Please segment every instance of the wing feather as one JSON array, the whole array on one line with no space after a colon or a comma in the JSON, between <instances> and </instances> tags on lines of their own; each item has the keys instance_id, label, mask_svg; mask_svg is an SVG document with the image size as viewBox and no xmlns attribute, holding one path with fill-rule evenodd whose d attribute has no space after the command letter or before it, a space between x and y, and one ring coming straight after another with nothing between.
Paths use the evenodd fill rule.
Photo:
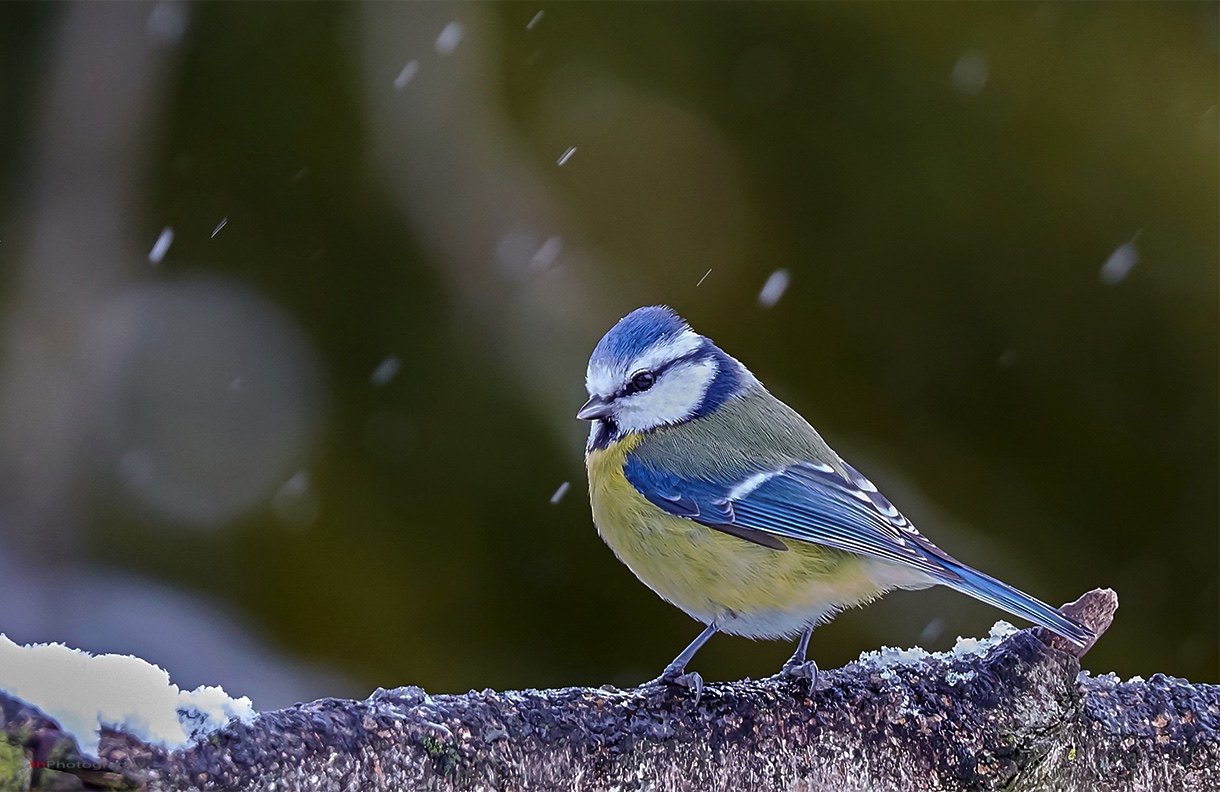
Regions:
<instances>
[{"instance_id":1,"label":"wing feather","mask_svg":"<svg viewBox=\"0 0 1220 792\"><path fill-rule=\"evenodd\" d=\"M699 477L685 477L659 471L631 455L623 470L629 482L649 501L667 512L758 544L779 549L785 541L808 542L907 566L927 574L934 580L1051 629L1083 646L1093 636L1089 630L1054 608L952 558L926 538L863 476L844 463L845 475L823 463L800 461L768 471L750 471L738 480L722 481Z\"/></svg>"},{"instance_id":2,"label":"wing feather","mask_svg":"<svg viewBox=\"0 0 1220 792\"><path fill-rule=\"evenodd\" d=\"M623 472L631 484L650 502L668 512L738 536L743 529L770 537L813 543L918 568L943 580L959 578L939 561L945 555L927 540L873 487L866 491L859 483L868 481L848 467L853 482L829 466L812 462L799 462L771 471L754 472L738 481L721 482L660 472L630 456Z\"/></svg>"}]
</instances>

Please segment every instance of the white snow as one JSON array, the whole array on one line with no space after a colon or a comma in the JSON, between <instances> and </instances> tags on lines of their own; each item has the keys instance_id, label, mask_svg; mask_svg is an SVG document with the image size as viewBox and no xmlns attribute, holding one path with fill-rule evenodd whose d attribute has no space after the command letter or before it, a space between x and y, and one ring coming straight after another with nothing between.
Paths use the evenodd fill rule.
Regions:
<instances>
[{"instance_id":1,"label":"white snow","mask_svg":"<svg viewBox=\"0 0 1220 792\"><path fill-rule=\"evenodd\" d=\"M955 686L961 682L966 682L972 680L975 676L974 670L967 670L960 673L951 669L946 672L945 677L946 682L951 686Z\"/></svg>"},{"instance_id":2,"label":"white snow","mask_svg":"<svg viewBox=\"0 0 1220 792\"><path fill-rule=\"evenodd\" d=\"M168 251L174 240L174 232L172 228L167 226L162 231L157 239L148 255L149 262L155 265L159 265Z\"/></svg>"},{"instance_id":3,"label":"white snow","mask_svg":"<svg viewBox=\"0 0 1220 792\"><path fill-rule=\"evenodd\" d=\"M100 726L117 727L148 743L160 743L174 750L236 719L249 723L256 714L248 697L233 699L217 686L203 686L186 692L171 683L168 672L140 658L114 654L94 655L56 643L19 646L0 633L0 689L40 709L74 736L84 752L96 756Z\"/></svg>"},{"instance_id":4,"label":"white snow","mask_svg":"<svg viewBox=\"0 0 1220 792\"><path fill-rule=\"evenodd\" d=\"M576 151L576 146L570 146L565 151L557 160L557 165L562 166L567 163Z\"/></svg>"},{"instance_id":5,"label":"white snow","mask_svg":"<svg viewBox=\"0 0 1220 792\"><path fill-rule=\"evenodd\" d=\"M159 2L154 5L147 21L147 31L157 44L165 46L173 46L180 42L188 25L188 12L186 4L178 2Z\"/></svg>"},{"instance_id":6,"label":"white snow","mask_svg":"<svg viewBox=\"0 0 1220 792\"><path fill-rule=\"evenodd\" d=\"M442 30L435 42L434 47L437 53L447 55L453 52L463 39L464 35L464 29L462 24L457 21L450 21Z\"/></svg>"},{"instance_id":7,"label":"white snow","mask_svg":"<svg viewBox=\"0 0 1220 792\"><path fill-rule=\"evenodd\" d=\"M919 641L924 642L932 641L939 637L944 627L944 620L939 617L935 617L924 628L919 637Z\"/></svg>"},{"instance_id":8,"label":"white snow","mask_svg":"<svg viewBox=\"0 0 1220 792\"><path fill-rule=\"evenodd\" d=\"M918 664L926 660L949 660L984 654L1015 633L1018 629L1002 619L992 627L988 637L983 639L958 637L955 647L947 652L930 653L919 647L904 649L883 646L880 650L862 652L857 662L883 669L892 666L905 666Z\"/></svg>"},{"instance_id":9,"label":"white snow","mask_svg":"<svg viewBox=\"0 0 1220 792\"><path fill-rule=\"evenodd\" d=\"M414 77L417 73L419 69L419 64L417 60L410 60L402 69L396 77L393 84L395 90L401 91Z\"/></svg>"},{"instance_id":10,"label":"white snow","mask_svg":"<svg viewBox=\"0 0 1220 792\"><path fill-rule=\"evenodd\" d=\"M532 256L530 264L535 271L540 271L549 268L557 259L563 248L563 239L559 236L551 236L546 239L536 253Z\"/></svg>"},{"instance_id":11,"label":"white snow","mask_svg":"<svg viewBox=\"0 0 1220 792\"><path fill-rule=\"evenodd\" d=\"M554 505L558 504L564 497L567 493L570 487L570 482L566 481L561 483L550 499L550 503Z\"/></svg>"},{"instance_id":12,"label":"white snow","mask_svg":"<svg viewBox=\"0 0 1220 792\"><path fill-rule=\"evenodd\" d=\"M310 474L303 470L297 472L277 490L272 499L272 509L281 523L290 528L301 529L309 528L317 520L320 509L319 500L313 489Z\"/></svg>"},{"instance_id":13,"label":"white snow","mask_svg":"<svg viewBox=\"0 0 1220 792\"><path fill-rule=\"evenodd\" d=\"M395 356L389 356L383 360L371 374L370 379L371 384L375 387L381 387L386 385L394 379L401 369L401 360Z\"/></svg>"},{"instance_id":14,"label":"white snow","mask_svg":"<svg viewBox=\"0 0 1220 792\"><path fill-rule=\"evenodd\" d=\"M913 665L933 656L925 650L919 647L905 648L883 646L878 650L862 652L858 661L863 664L877 666L882 668L895 665Z\"/></svg>"},{"instance_id":15,"label":"white snow","mask_svg":"<svg viewBox=\"0 0 1220 792\"><path fill-rule=\"evenodd\" d=\"M972 50L964 53L955 64L951 76L951 82L954 89L963 96L971 96L976 95L982 91L986 84L989 76L988 61L984 53Z\"/></svg>"},{"instance_id":16,"label":"white snow","mask_svg":"<svg viewBox=\"0 0 1220 792\"><path fill-rule=\"evenodd\" d=\"M760 305L766 308L771 308L782 298L790 283L791 277L788 269L779 269L770 274L758 297Z\"/></svg>"},{"instance_id":17,"label":"white snow","mask_svg":"<svg viewBox=\"0 0 1220 792\"><path fill-rule=\"evenodd\" d=\"M1139 254L1133 240L1115 249L1106 260L1099 273L1101 281L1108 285L1115 285L1123 281L1138 262Z\"/></svg>"}]
</instances>

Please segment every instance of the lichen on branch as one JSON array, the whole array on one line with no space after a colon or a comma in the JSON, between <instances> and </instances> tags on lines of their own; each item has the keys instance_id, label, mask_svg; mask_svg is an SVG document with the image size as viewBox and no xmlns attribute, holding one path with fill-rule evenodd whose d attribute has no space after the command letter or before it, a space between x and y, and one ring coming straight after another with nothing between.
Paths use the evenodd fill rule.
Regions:
<instances>
[{"instance_id":1,"label":"lichen on branch","mask_svg":"<svg viewBox=\"0 0 1220 792\"><path fill-rule=\"evenodd\" d=\"M379 690L364 701L327 699L258 715L251 723L236 721L185 748L169 752L118 732L104 732L99 753L111 783L136 783L148 789L337 790L804 790L930 792L934 790L1220 790L1220 688L1164 677L1128 682L1081 673L1078 656L1028 628L955 653L882 652L820 675L813 690L805 681L776 678L707 685L698 703L682 691L658 685L625 690L606 687L430 696L417 687ZM1112 591L1093 591L1065 608L1101 635L1118 605ZM34 761L38 745L56 740L53 723L30 728L27 716L24 747Z\"/></svg>"}]
</instances>

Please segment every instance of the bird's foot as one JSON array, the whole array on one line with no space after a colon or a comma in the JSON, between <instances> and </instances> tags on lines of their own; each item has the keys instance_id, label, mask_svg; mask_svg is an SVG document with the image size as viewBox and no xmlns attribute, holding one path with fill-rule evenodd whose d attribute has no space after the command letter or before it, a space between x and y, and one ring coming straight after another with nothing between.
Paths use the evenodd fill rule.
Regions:
<instances>
[{"instance_id":1,"label":"bird's foot","mask_svg":"<svg viewBox=\"0 0 1220 792\"><path fill-rule=\"evenodd\" d=\"M702 678L697 672L688 672L682 667L669 666L664 671L661 676L649 683L651 685L657 684L687 689L693 693L695 706L699 703L704 685Z\"/></svg>"},{"instance_id":2,"label":"bird's foot","mask_svg":"<svg viewBox=\"0 0 1220 792\"><path fill-rule=\"evenodd\" d=\"M816 684L819 670L815 662L809 660L797 661L794 657L784 664L778 677L796 680L808 680L811 691Z\"/></svg>"}]
</instances>

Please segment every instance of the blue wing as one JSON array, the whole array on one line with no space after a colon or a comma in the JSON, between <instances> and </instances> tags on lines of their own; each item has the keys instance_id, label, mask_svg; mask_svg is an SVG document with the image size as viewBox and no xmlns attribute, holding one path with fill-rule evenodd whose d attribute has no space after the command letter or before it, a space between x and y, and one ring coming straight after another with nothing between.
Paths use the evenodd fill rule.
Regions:
<instances>
[{"instance_id":1,"label":"blue wing","mask_svg":"<svg viewBox=\"0 0 1220 792\"><path fill-rule=\"evenodd\" d=\"M772 471L759 472L731 482L682 477L655 469L630 456L623 471L627 479L646 499L667 512L718 529L733 527L748 529L766 536L809 542L914 567L940 577L948 570L934 559L952 560L919 534L909 522L859 474L855 476L864 486L848 481L828 466L804 461Z\"/></svg>"},{"instance_id":2,"label":"blue wing","mask_svg":"<svg viewBox=\"0 0 1220 792\"><path fill-rule=\"evenodd\" d=\"M957 561L930 542L863 476L846 464L846 477L822 463L802 461L769 471L754 472L733 482L684 477L657 469L630 455L623 471L629 482L650 502L669 513L774 549L785 549L782 540L808 542L900 564L926 573L933 581L941 583L1052 630L1079 644L1090 638L1092 633L1050 606Z\"/></svg>"}]
</instances>

